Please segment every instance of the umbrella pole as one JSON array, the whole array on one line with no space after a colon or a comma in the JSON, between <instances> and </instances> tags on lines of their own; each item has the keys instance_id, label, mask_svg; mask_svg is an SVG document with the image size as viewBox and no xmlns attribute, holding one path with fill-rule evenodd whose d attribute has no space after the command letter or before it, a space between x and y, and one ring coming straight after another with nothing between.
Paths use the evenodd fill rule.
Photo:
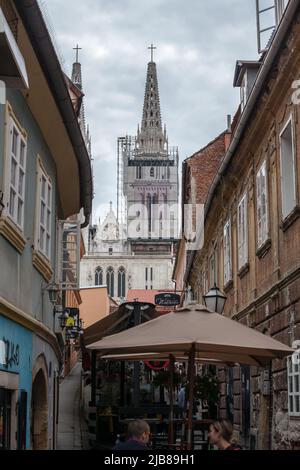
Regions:
<instances>
[{"instance_id":1,"label":"umbrella pole","mask_svg":"<svg viewBox=\"0 0 300 470\"><path fill-rule=\"evenodd\" d=\"M168 442L171 446L174 442L174 398L173 394L174 386L174 369L175 359L173 355L170 355L170 362L169 366L170 374L170 391L169 389L170 397L170 407L169 416L168 437Z\"/></svg>"},{"instance_id":2,"label":"umbrella pole","mask_svg":"<svg viewBox=\"0 0 300 470\"><path fill-rule=\"evenodd\" d=\"M189 356L189 398L188 421L187 444L187 450L192 450L192 429L193 407L194 390L195 374L195 344L193 344L190 351Z\"/></svg>"}]
</instances>

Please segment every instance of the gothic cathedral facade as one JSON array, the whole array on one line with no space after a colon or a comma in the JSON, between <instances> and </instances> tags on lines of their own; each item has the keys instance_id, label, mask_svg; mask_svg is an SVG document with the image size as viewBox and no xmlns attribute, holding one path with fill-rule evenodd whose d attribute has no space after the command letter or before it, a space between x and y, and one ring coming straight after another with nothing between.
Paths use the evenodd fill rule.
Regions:
<instances>
[{"instance_id":1,"label":"gothic cathedral facade","mask_svg":"<svg viewBox=\"0 0 300 470\"><path fill-rule=\"evenodd\" d=\"M169 290L173 288L172 275L179 232L179 210L178 206L179 188L178 166L179 162L178 149L169 146L166 128L162 123L156 65L152 58L148 64L142 122L135 137L122 137L118 138L117 210L115 215L111 203L110 210L103 223L90 227L86 236L88 240L88 251L81 263L81 287L107 285L109 295L119 302L126 300L128 290Z\"/></svg>"}]
</instances>

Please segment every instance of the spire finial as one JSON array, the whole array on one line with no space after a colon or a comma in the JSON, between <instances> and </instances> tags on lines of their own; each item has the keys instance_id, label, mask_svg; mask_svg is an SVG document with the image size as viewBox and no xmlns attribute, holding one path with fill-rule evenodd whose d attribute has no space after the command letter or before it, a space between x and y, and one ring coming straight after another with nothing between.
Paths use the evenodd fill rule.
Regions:
<instances>
[{"instance_id":1,"label":"spire finial","mask_svg":"<svg viewBox=\"0 0 300 470\"><path fill-rule=\"evenodd\" d=\"M112 212L112 201L110 201L110 212Z\"/></svg>"},{"instance_id":2,"label":"spire finial","mask_svg":"<svg viewBox=\"0 0 300 470\"><path fill-rule=\"evenodd\" d=\"M157 50L157 47L153 46L153 45L152 43L150 47L147 48L150 50L151 50L151 62L153 62L153 53L156 48Z\"/></svg>"},{"instance_id":3,"label":"spire finial","mask_svg":"<svg viewBox=\"0 0 300 470\"><path fill-rule=\"evenodd\" d=\"M78 44L77 44L76 48L74 48L72 49L76 51L76 63L78 63L79 55L79 50L81 50L83 49L79 47Z\"/></svg>"}]
</instances>

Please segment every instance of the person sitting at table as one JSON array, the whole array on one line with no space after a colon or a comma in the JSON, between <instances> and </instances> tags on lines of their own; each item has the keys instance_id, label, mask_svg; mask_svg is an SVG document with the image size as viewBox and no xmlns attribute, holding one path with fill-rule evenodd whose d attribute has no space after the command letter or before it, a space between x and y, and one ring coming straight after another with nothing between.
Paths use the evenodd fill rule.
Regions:
<instances>
[{"instance_id":1,"label":"person sitting at table","mask_svg":"<svg viewBox=\"0 0 300 470\"><path fill-rule=\"evenodd\" d=\"M120 442L116 444L113 450L147 450L147 445L149 441L151 432L150 433L150 428L147 422L143 420L138 419L129 423L128 428L127 434L127 438L126 442Z\"/></svg>"},{"instance_id":2,"label":"person sitting at table","mask_svg":"<svg viewBox=\"0 0 300 470\"><path fill-rule=\"evenodd\" d=\"M217 446L219 450L242 450L241 446L233 442L233 428L232 424L229 420L224 419L213 422L210 426L208 435L210 443Z\"/></svg>"}]
</instances>

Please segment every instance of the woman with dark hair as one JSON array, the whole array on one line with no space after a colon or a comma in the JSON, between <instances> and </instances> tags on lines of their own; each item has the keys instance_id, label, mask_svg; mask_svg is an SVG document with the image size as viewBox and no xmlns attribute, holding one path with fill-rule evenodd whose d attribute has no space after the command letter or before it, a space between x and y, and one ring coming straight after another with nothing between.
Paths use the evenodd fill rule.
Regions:
<instances>
[{"instance_id":1,"label":"woman with dark hair","mask_svg":"<svg viewBox=\"0 0 300 470\"><path fill-rule=\"evenodd\" d=\"M232 424L229 420L224 419L216 421L211 424L209 430L209 439L210 443L217 446L219 450L242 450L241 446L233 442L233 428Z\"/></svg>"}]
</instances>

